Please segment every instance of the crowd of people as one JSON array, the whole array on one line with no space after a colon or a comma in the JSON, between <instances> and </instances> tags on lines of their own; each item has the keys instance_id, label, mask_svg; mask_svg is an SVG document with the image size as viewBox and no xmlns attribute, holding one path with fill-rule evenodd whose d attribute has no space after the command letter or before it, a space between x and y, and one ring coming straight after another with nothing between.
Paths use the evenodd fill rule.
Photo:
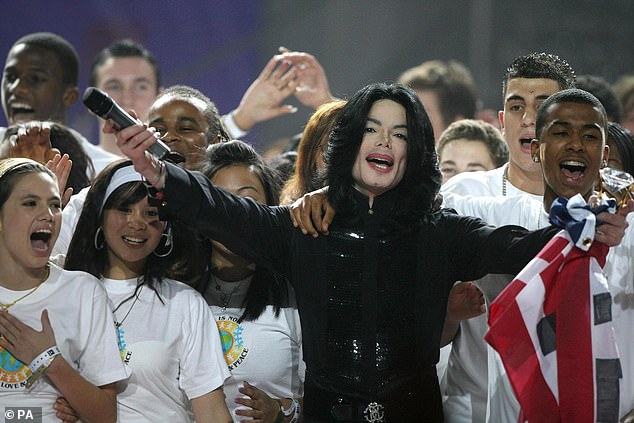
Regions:
<instances>
[{"instance_id":1,"label":"crowd of people","mask_svg":"<svg viewBox=\"0 0 634 423\"><path fill-rule=\"evenodd\" d=\"M401 73L396 83L372 82L344 100L332 95L324 69L312 54L280 48L245 92L238 106L224 116L206 94L183 84L163 88L157 59L137 41L116 40L94 57L89 84L104 91L139 121L124 130L102 119L100 139L93 142L66 125L67 108L78 100L79 57L70 43L54 33L33 33L18 39L7 53L0 91L8 127L0 129L0 404L6 407L39 407L43 422L63 421L320 423L325 422L488 422L543 421L524 414L502 356L485 341L491 302L561 229L549 223L548 212L555 199L580 196L591 205L601 187L602 168L634 172L634 137L630 131L634 102L634 78L625 76L613 86L591 74L578 78L567 61L550 53L530 53L513 59L503 76L502 109L497 116L480 108L476 84L468 69L460 62L432 60ZM610 247L605 269L619 362L612 385L587 421L634 422L634 260L633 197L614 213L599 211L593 241ZM314 111L303 128L290 128L287 150L271 158L248 145L249 132L258 124L297 110L284 102L292 96ZM156 158L147 149L159 139L172 149L165 159Z\"/></svg>"}]
</instances>

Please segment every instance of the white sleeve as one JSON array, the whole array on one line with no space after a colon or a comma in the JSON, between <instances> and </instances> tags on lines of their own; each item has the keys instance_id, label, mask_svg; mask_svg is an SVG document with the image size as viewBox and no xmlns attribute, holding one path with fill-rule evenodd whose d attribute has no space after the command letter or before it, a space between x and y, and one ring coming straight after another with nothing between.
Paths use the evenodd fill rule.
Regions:
<instances>
[{"instance_id":1,"label":"white sleeve","mask_svg":"<svg viewBox=\"0 0 634 423\"><path fill-rule=\"evenodd\" d=\"M76 226L82 211L83 207L89 188L87 187L76 194L72 196L68 203L62 210L62 220L59 235L53 248L52 255L57 255L61 254L66 255Z\"/></svg>"},{"instance_id":2,"label":"white sleeve","mask_svg":"<svg viewBox=\"0 0 634 423\"><path fill-rule=\"evenodd\" d=\"M443 206L446 207L455 209L458 214L465 216L472 216L480 218L487 222L494 221L491 216L490 213L496 210L495 206L500 204L500 199L493 197L479 197L468 195L466 196L450 192L443 193ZM501 200L505 199L503 196Z\"/></svg>"},{"instance_id":3,"label":"white sleeve","mask_svg":"<svg viewBox=\"0 0 634 423\"><path fill-rule=\"evenodd\" d=\"M485 172L480 171L478 172L464 172L449 179L441 188L441 194L444 195L449 192L465 196L467 195L474 196L491 196L491 190L487 182L486 176Z\"/></svg>"},{"instance_id":4,"label":"white sleeve","mask_svg":"<svg viewBox=\"0 0 634 423\"><path fill-rule=\"evenodd\" d=\"M189 289L180 293L187 296L186 304L180 304L184 314L181 327L182 332L181 368L180 386L190 399L198 397L214 390L222 386L224 382L230 375L223 353L219 334L212 311L201 295L194 291Z\"/></svg>"}]
</instances>

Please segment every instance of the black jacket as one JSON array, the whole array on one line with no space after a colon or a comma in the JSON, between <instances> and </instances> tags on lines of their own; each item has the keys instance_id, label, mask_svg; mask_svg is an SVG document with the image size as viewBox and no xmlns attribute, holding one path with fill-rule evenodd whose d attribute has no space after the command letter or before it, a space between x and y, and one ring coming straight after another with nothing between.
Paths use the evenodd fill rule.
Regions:
<instances>
[{"instance_id":1,"label":"black jacket","mask_svg":"<svg viewBox=\"0 0 634 423\"><path fill-rule=\"evenodd\" d=\"M435 371L449 290L456 280L475 280L489 273L517 274L558 230L552 227L530 232L515 226L493 228L477 218L458 216L452 211L443 209L432 214L426 222L407 230L391 231L384 218L390 211L389 195L376 196L372 214L368 214L367 199L359 194L360 214L354 219L336 218L331 227L331 236L312 237L304 235L292 226L287 207L262 206L249 199L233 196L215 187L201 174L186 171L168 164L168 172L160 212L163 218L180 220L195 227L203 234L224 244L233 251L256 262L258 266L271 266L285 275L294 286L302 324L305 360L307 367L307 383L314 383L318 388L361 401L388 400L392 391L399 391L405 377L430 385L422 402L411 406L428 408L431 415L438 415L440 402ZM379 331L388 335L385 352L373 346ZM355 346L345 345L345 336L332 336L337 323L342 334L353 333ZM347 373L333 352L341 352L343 363L360 366L351 374ZM347 295L351 302L348 315L344 304L337 310L338 299ZM380 363L392 359L394 368L382 373ZM401 322L407 330L389 341L389 334L398 332ZM389 378L392 371L401 372L403 377ZM357 295L345 291L351 286L358 288ZM310 398L306 396L306 411L310 410Z\"/></svg>"}]
</instances>

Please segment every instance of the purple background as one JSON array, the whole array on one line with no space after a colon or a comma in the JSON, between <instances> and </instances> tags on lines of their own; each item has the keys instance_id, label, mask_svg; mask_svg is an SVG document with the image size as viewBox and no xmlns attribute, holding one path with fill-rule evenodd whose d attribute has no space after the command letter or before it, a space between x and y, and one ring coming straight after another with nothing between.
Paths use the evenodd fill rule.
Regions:
<instances>
[{"instance_id":1,"label":"purple background","mask_svg":"<svg viewBox=\"0 0 634 423\"><path fill-rule=\"evenodd\" d=\"M547 51L566 58L579 74L596 74L613 83L622 73L634 73L634 0L535 0L520 2L501 0L454 0L443 2L432 0L192 0L188 1L112 0L55 1L25 0L2 4L4 14L0 30L0 55L4 57L15 40L25 34L38 31L55 31L74 44L81 58L80 90L85 89L90 64L95 54L115 38L130 37L139 41L154 53L162 69L164 87L180 82L198 88L213 99L223 114L236 107L243 93L280 45L314 54L326 69L333 94L346 97L368 82L394 80L405 69L431 59L457 59L470 68L478 85L483 106L498 110L501 106L501 81L504 70L514 57L534 51ZM245 138L262 151L269 143L300 131L312 111L300 106L298 113L262 124ZM69 124L88 135L96 133L96 122L79 104L71 109Z\"/></svg>"}]
</instances>

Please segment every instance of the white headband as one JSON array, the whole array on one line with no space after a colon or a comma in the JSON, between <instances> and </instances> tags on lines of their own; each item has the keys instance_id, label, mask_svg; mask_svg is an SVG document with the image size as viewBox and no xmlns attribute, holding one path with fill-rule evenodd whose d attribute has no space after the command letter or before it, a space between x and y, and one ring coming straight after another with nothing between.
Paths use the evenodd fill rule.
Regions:
<instances>
[{"instance_id":1,"label":"white headband","mask_svg":"<svg viewBox=\"0 0 634 423\"><path fill-rule=\"evenodd\" d=\"M133 166L131 165L119 169L114 173L106 190L104 198L101 207L102 211L105 205L105 204L113 192L118 188L124 184L130 182L143 182L144 180L143 176L139 172L135 171Z\"/></svg>"}]
</instances>

